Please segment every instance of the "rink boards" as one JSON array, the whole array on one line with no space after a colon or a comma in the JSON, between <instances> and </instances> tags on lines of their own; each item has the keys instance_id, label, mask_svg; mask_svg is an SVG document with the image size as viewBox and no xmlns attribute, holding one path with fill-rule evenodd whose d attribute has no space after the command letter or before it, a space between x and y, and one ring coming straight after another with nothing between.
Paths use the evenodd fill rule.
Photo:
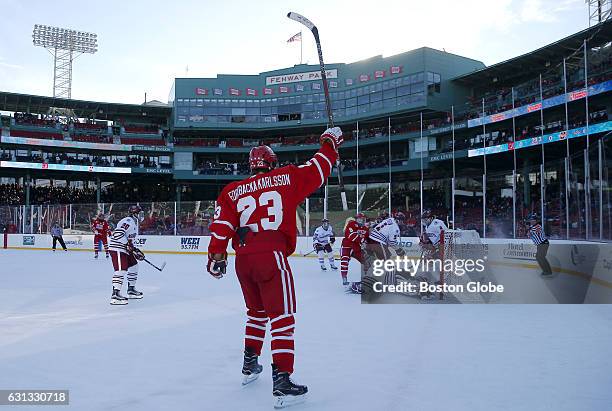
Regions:
<instances>
[{"instance_id":1,"label":"rink boards","mask_svg":"<svg viewBox=\"0 0 612 411\"><path fill-rule=\"evenodd\" d=\"M548 259L555 273L563 274L563 278L569 279L582 289L586 285L580 294L585 293L582 300L593 302L612 302L612 244L580 241L552 240L548 255ZM498 281L524 290L524 283L518 279L520 272L531 271L536 277L540 271L535 259L536 248L530 240L483 239L487 252L488 261ZM205 254L210 240L209 236L144 236L136 238L136 246L150 254ZM30 234L9 234L7 244L7 249L50 250L52 246L52 237L48 235ZM64 239L69 250L93 252L93 235L64 235ZM312 253L312 239L308 237L298 237L295 256L315 257L316 253ZM402 238L402 245L408 257L419 257L421 251L416 237ZM338 257L342 238L337 238L333 248Z\"/></svg>"}]
</instances>

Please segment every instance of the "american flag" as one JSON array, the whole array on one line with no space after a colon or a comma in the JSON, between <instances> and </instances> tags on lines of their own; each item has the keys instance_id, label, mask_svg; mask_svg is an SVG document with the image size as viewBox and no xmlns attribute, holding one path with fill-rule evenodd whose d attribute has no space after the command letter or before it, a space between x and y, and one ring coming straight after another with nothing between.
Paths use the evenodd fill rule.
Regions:
<instances>
[{"instance_id":1,"label":"american flag","mask_svg":"<svg viewBox=\"0 0 612 411\"><path fill-rule=\"evenodd\" d=\"M295 42L297 41L301 41L302 39L302 32L299 32L289 38L287 41L287 43Z\"/></svg>"}]
</instances>

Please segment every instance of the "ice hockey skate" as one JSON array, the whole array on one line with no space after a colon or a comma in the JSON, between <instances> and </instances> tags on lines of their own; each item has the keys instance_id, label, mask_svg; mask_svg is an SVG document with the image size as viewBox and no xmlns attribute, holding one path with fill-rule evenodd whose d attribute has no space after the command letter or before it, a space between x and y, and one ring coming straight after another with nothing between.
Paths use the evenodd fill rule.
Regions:
<instances>
[{"instance_id":1,"label":"ice hockey skate","mask_svg":"<svg viewBox=\"0 0 612 411\"><path fill-rule=\"evenodd\" d=\"M113 305L124 305L128 304L128 298L125 297L120 294L120 290L114 289L113 290L113 295L112 293L110 304Z\"/></svg>"},{"instance_id":2,"label":"ice hockey skate","mask_svg":"<svg viewBox=\"0 0 612 411\"><path fill-rule=\"evenodd\" d=\"M143 297L143 293L135 289L135 286L128 286L128 289L127 294L129 299L142 299Z\"/></svg>"},{"instance_id":3,"label":"ice hockey skate","mask_svg":"<svg viewBox=\"0 0 612 411\"><path fill-rule=\"evenodd\" d=\"M258 364L258 356L254 353L249 350L250 349L245 349L244 354L244 359L242 371L243 377L242 385L244 386L249 384L254 381L258 378L263 369L262 365Z\"/></svg>"},{"instance_id":4,"label":"ice hockey skate","mask_svg":"<svg viewBox=\"0 0 612 411\"><path fill-rule=\"evenodd\" d=\"M274 403L274 408L279 409L302 403L306 400L306 395L308 391L307 387L303 385L298 385L292 382L289 373L285 372L279 372L275 364L272 364L273 389Z\"/></svg>"}]
</instances>

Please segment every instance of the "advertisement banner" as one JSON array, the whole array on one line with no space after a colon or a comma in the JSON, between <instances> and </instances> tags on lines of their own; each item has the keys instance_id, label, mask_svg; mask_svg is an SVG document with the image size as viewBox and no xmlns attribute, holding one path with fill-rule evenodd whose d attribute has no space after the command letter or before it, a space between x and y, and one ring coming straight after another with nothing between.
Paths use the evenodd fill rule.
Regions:
<instances>
[{"instance_id":1,"label":"advertisement banner","mask_svg":"<svg viewBox=\"0 0 612 411\"><path fill-rule=\"evenodd\" d=\"M133 168L131 173L136 173L157 174L172 174L173 170L172 169L162 168Z\"/></svg>"},{"instance_id":2,"label":"advertisement banner","mask_svg":"<svg viewBox=\"0 0 612 411\"><path fill-rule=\"evenodd\" d=\"M507 143L499 145L486 147L487 148L470 149L468 152L468 157L472 157L492 154L536 146L542 144L546 144L574 138L586 136L587 134L587 127L580 127L567 131L563 131L536 137L528 138L511 143ZM612 130L612 121L595 124L588 127L588 134L593 134Z\"/></svg>"},{"instance_id":3,"label":"advertisement banner","mask_svg":"<svg viewBox=\"0 0 612 411\"><path fill-rule=\"evenodd\" d=\"M132 147L132 151L136 151L157 152L172 152L172 148L171 148L167 146L151 146L133 145Z\"/></svg>"},{"instance_id":4,"label":"advertisement banner","mask_svg":"<svg viewBox=\"0 0 612 411\"><path fill-rule=\"evenodd\" d=\"M132 151L132 145L121 144L95 143L72 141L56 140L29 138L6 136L2 136L0 142L4 144L12 144L29 145L66 148L77 148L101 150L116 151Z\"/></svg>"},{"instance_id":5,"label":"advertisement banner","mask_svg":"<svg viewBox=\"0 0 612 411\"><path fill-rule=\"evenodd\" d=\"M552 97L545 99L541 102L519 107L502 112L483 117L468 120L468 127L480 126L527 114L538 110L552 107L570 102L584 98L588 95L592 96L612 90L612 79L608 81L596 84L588 87L588 91L584 89L578 90L565 94Z\"/></svg>"},{"instance_id":6,"label":"advertisement banner","mask_svg":"<svg viewBox=\"0 0 612 411\"><path fill-rule=\"evenodd\" d=\"M70 165L56 164L38 163L7 161L0 161L0 168L9 168L32 169L48 170L67 171L89 172L100 173L110 173L129 174L132 172L132 168L120 167L85 166L79 165Z\"/></svg>"}]
</instances>

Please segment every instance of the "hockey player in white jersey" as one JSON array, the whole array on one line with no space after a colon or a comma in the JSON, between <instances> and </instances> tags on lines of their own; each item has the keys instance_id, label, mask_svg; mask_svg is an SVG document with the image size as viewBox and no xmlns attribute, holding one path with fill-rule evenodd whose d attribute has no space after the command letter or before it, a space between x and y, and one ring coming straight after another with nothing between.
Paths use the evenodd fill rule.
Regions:
<instances>
[{"instance_id":1,"label":"hockey player in white jersey","mask_svg":"<svg viewBox=\"0 0 612 411\"><path fill-rule=\"evenodd\" d=\"M115 229L112 233L109 245L109 251L114 269L114 273L112 281L113 290L110 303L113 305L124 305L128 303L128 298L133 299L139 299L143 298L143 293L135 289L138 273L138 261L144 260L145 256L139 249L134 246L134 241L138 234L139 223L142 221L141 208L137 204L129 207L128 216L119 221ZM128 283L127 298L120 294L124 278L127 274Z\"/></svg>"},{"instance_id":2,"label":"hockey player in white jersey","mask_svg":"<svg viewBox=\"0 0 612 411\"><path fill-rule=\"evenodd\" d=\"M331 270L337 270L338 268L335 264L335 259L332 248L332 245L335 241L335 235L328 219L322 219L322 225L317 228L316 229L313 236L313 246L318 256L319 263L323 271L327 270L325 263L325 257L327 257Z\"/></svg>"},{"instance_id":3,"label":"hockey player in white jersey","mask_svg":"<svg viewBox=\"0 0 612 411\"><path fill-rule=\"evenodd\" d=\"M420 240L420 245L422 252L422 258L428 260L435 260L441 258L440 241L444 231L449 230L442 220L435 218L435 217L431 210L425 209L421 215L422 233ZM423 271L421 274L422 281L426 281L429 283L439 283L438 276L439 278L440 273ZM430 291L419 295L423 299L432 299L434 296Z\"/></svg>"},{"instance_id":4,"label":"hockey player in white jersey","mask_svg":"<svg viewBox=\"0 0 612 411\"><path fill-rule=\"evenodd\" d=\"M437 249L441 239L442 232L448 230L448 228L442 220L436 218L430 210L424 210L421 217L421 223L424 228L424 235L423 241L427 243L427 238L432 245Z\"/></svg>"},{"instance_id":5,"label":"hockey player in white jersey","mask_svg":"<svg viewBox=\"0 0 612 411\"><path fill-rule=\"evenodd\" d=\"M387 217L381 220L374 226L370 228L368 242L366 249L378 259L389 259L393 257L391 249L398 256L402 257L405 253L400 244L400 230L399 226L394 218L385 216ZM385 273L384 284L396 284L395 271Z\"/></svg>"}]
</instances>

